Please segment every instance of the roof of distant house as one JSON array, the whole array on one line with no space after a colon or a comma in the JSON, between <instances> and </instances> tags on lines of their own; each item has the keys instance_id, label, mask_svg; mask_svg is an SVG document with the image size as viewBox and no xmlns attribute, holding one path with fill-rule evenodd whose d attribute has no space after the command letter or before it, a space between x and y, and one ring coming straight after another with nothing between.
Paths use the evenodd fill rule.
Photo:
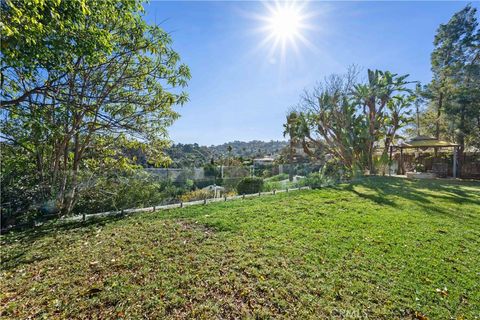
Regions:
<instances>
[{"instance_id":1,"label":"roof of distant house","mask_svg":"<svg viewBox=\"0 0 480 320\"><path fill-rule=\"evenodd\" d=\"M275 157L269 156L265 157L259 158L254 158L253 161L274 161L275 159Z\"/></svg>"}]
</instances>

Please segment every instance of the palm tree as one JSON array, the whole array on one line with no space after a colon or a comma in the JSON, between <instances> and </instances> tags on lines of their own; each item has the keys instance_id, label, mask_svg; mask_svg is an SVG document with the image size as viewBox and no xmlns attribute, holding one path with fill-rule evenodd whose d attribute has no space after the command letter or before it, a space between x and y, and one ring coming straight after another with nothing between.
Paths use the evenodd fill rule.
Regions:
<instances>
[{"instance_id":1,"label":"palm tree","mask_svg":"<svg viewBox=\"0 0 480 320\"><path fill-rule=\"evenodd\" d=\"M228 158L228 165L232 164L231 163L231 158L232 146L230 145L227 146Z\"/></svg>"},{"instance_id":2,"label":"palm tree","mask_svg":"<svg viewBox=\"0 0 480 320\"><path fill-rule=\"evenodd\" d=\"M358 84L354 86L354 96L358 104L362 106L363 112L367 121L368 129L368 137L366 146L367 152L367 163L371 174L375 173L374 158L374 152L375 142L379 140L385 135L383 121L388 113L388 107L392 100L394 95L403 92L410 92L405 86L410 82L405 81L408 75L399 76L388 71L383 72L378 70L368 70L368 82L365 84Z\"/></svg>"},{"instance_id":3,"label":"palm tree","mask_svg":"<svg viewBox=\"0 0 480 320\"><path fill-rule=\"evenodd\" d=\"M289 148L289 180L292 181L293 179L293 169L292 171L293 161L294 147L299 141L299 135L298 137L299 129L298 131L299 123L299 115L297 111L292 111L286 116L287 120L284 126L284 130L283 134L285 138L288 135L290 139Z\"/></svg>"}]
</instances>

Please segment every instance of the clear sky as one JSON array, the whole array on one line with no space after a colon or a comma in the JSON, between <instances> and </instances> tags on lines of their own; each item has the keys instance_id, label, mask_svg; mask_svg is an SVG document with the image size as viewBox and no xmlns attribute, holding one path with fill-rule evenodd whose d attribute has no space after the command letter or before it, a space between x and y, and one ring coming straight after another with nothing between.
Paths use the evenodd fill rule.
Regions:
<instances>
[{"instance_id":1,"label":"clear sky","mask_svg":"<svg viewBox=\"0 0 480 320\"><path fill-rule=\"evenodd\" d=\"M306 88L310 88L330 73L343 73L349 65L356 64L362 67L386 70L401 74L411 74L410 79L427 83L430 78L430 56L434 34L440 23L446 23L453 14L464 6L467 2L310 2L301 4L302 27L299 32L304 41L299 36L293 37L295 41L288 41L284 51L272 41L264 41L273 33L263 29L272 23L263 20L272 16L267 2L242 2L212 1L178 2L153 1L145 7L147 20L153 23L161 23L162 27L171 34L174 41L173 46L191 70L192 78L187 89L191 100L178 110L182 116L170 129L170 137L174 142L197 143L204 145L219 144L230 141L269 140L283 139L283 125L286 114L290 107L296 104L301 93Z\"/></svg>"}]
</instances>

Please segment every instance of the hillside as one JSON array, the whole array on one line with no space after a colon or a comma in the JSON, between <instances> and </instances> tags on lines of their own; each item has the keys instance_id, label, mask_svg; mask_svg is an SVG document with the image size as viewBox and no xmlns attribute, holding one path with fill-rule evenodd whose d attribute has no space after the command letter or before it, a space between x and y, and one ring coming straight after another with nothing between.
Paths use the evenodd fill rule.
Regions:
<instances>
[{"instance_id":1,"label":"hillside","mask_svg":"<svg viewBox=\"0 0 480 320\"><path fill-rule=\"evenodd\" d=\"M372 178L348 185L319 190L303 191L138 215L79 224L46 225L37 229L2 236L1 316L8 318L89 318L92 314L99 318L275 318L354 318L389 319L418 318L441 319L454 318L473 319L478 316L480 296L479 262L480 234L480 184L467 182L414 182L403 179Z\"/></svg>"},{"instance_id":2,"label":"hillside","mask_svg":"<svg viewBox=\"0 0 480 320\"><path fill-rule=\"evenodd\" d=\"M202 166L210 162L212 159L217 160L222 158L231 157L249 159L270 155L277 154L288 145L288 141L261 141L255 140L247 142L236 141L225 143L220 145L202 146L196 144L175 144L166 150L166 152L173 161L173 166L177 167L194 166ZM229 146L233 149L228 150Z\"/></svg>"}]
</instances>

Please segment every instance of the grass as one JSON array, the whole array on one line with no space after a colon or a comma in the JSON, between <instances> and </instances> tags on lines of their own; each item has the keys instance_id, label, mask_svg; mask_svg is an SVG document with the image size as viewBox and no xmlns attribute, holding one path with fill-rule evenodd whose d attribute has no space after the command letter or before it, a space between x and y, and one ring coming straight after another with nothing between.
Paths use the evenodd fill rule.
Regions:
<instances>
[{"instance_id":1,"label":"grass","mask_svg":"<svg viewBox=\"0 0 480 320\"><path fill-rule=\"evenodd\" d=\"M205 318L267 318L409 319L413 318L426 319L480 319L480 184L472 182L412 181L395 178L371 178L358 182L320 190L302 191L263 197L90 222L82 224L55 224L2 236L1 315L6 318Z\"/></svg>"}]
</instances>

